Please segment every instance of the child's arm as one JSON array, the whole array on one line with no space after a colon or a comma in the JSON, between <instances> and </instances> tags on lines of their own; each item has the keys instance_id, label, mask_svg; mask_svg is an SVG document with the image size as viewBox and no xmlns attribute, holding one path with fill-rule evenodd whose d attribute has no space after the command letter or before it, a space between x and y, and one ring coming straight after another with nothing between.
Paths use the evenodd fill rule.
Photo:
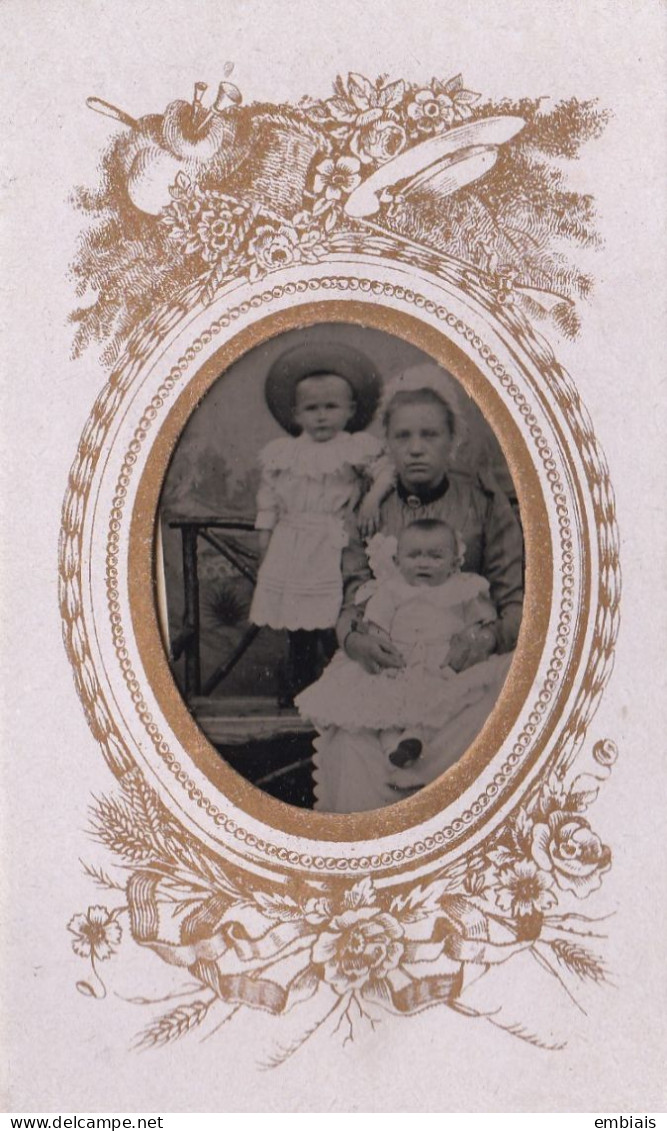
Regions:
<instances>
[{"instance_id":1,"label":"child's arm","mask_svg":"<svg viewBox=\"0 0 667 1131\"><path fill-rule=\"evenodd\" d=\"M368 470L371 476L371 485L362 499L358 509L358 515L359 529L364 537L368 538L378 531L379 512L381 504L393 487L395 480L395 470L389 458L383 454L377 458Z\"/></svg>"},{"instance_id":2,"label":"child's arm","mask_svg":"<svg viewBox=\"0 0 667 1131\"><path fill-rule=\"evenodd\" d=\"M257 495L257 513L255 521L255 529L257 533L257 541L259 556L259 564L263 563L271 538L271 534L280 516L279 502L274 484L274 475L263 468Z\"/></svg>"}]
</instances>

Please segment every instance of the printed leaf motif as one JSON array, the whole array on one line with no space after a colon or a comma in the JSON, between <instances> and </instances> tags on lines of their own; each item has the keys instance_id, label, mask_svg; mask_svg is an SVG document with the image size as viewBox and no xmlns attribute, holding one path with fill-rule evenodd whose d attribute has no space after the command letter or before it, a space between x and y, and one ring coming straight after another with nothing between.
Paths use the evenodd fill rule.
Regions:
<instances>
[{"instance_id":1,"label":"printed leaf motif","mask_svg":"<svg viewBox=\"0 0 667 1131\"><path fill-rule=\"evenodd\" d=\"M295 900L290 897L279 894L260 892L254 892L255 901L267 917L286 921L299 918L302 914L302 910Z\"/></svg>"},{"instance_id":2,"label":"printed leaf motif","mask_svg":"<svg viewBox=\"0 0 667 1131\"><path fill-rule=\"evenodd\" d=\"M368 79L358 74L350 73L348 80L348 89L349 93L359 110L368 109L369 101L372 97L374 93L374 88Z\"/></svg>"},{"instance_id":3,"label":"printed leaf motif","mask_svg":"<svg viewBox=\"0 0 667 1131\"><path fill-rule=\"evenodd\" d=\"M442 895L446 889L446 884L437 884L429 887L417 886L404 895L398 896L392 900L391 909L397 916L408 921L420 919L435 914L440 908L440 902Z\"/></svg>"},{"instance_id":4,"label":"printed leaf motif","mask_svg":"<svg viewBox=\"0 0 667 1131\"><path fill-rule=\"evenodd\" d=\"M377 895L372 879L370 877L366 877L357 883L345 893L344 900L345 907L352 909L356 909L361 907L372 906L376 903Z\"/></svg>"},{"instance_id":5,"label":"printed leaf motif","mask_svg":"<svg viewBox=\"0 0 667 1131\"><path fill-rule=\"evenodd\" d=\"M379 105L385 108L389 108L397 106L402 100L405 94L405 84L401 79L386 86L380 91L379 100Z\"/></svg>"}]
</instances>

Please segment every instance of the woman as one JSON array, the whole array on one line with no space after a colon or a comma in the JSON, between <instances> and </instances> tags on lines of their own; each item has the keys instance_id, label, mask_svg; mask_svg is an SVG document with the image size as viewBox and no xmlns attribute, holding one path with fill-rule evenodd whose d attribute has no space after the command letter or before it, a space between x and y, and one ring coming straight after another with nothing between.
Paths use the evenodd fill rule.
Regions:
<instances>
[{"instance_id":1,"label":"woman","mask_svg":"<svg viewBox=\"0 0 667 1131\"><path fill-rule=\"evenodd\" d=\"M387 391L384 415L387 449L396 469L396 484L380 506L379 532L395 536L417 519L434 518L445 522L458 531L465 545L463 569L479 574L489 582L491 600L499 617L493 625L464 629L451 640L448 663L458 673L489 658L494 653L510 653L515 647L522 614L523 543L519 524L506 497L490 483L452 469L452 460L459 438L459 424L440 381L416 373L398 381ZM448 733L445 746L436 740L412 770L396 768L388 772L375 734L370 731L353 733L330 727L316 740L315 767L317 808L325 812L347 812L367 810L396 802L436 778L459 758L479 731L479 721L469 726L462 717L454 746ZM359 531L353 531L343 554L344 602L337 626L338 642L348 655L370 673L403 666L403 659L391 643L366 630L362 606L354 602L357 591L372 575Z\"/></svg>"}]
</instances>

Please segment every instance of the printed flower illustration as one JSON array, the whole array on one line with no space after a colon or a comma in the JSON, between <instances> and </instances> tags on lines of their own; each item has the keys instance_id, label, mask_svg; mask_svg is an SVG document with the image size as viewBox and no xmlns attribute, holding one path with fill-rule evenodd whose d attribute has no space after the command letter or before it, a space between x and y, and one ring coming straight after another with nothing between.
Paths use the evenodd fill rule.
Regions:
<instances>
[{"instance_id":1,"label":"printed flower illustration","mask_svg":"<svg viewBox=\"0 0 667 1131\"><path fill-rule=\"evenodd\" d=\"M295 228L287 224L281 224L278 228L271 225L263 225L259 227L250 243L250 254L256 259L259 269L265 272L284 267L288 267L299 260L299 236Z\"/></svg>"},{"instance_id":2,"label":"printed flower illustration","mask_svg":"<svg viewBox=\"0 0 667 1131\"><path fill-rule=\"evenodd\" d=\"M318 196L323 193L326 199L330 201L339 201L344 195L348 195L360 184L361 178L359 174L360 162L356 157L348 156L344 156L337 158L328 158L317 165L313 183L313 192Z\"/></svg>"},{"instance_id":3,"label":"printed flower illustration","mask_svg":"<svg viewBox=\"0 0 667 1131\"><path fill-rule=\"evenodd\" d=\"M243 220L249 210L233 198L215 190L202 190L191 182L183 173L179 173L170 191L173 201L161 213L161 221L169 230L169 238L178 244L185 255L199 254L207 264L217 263L232 252L237 251L243 237Z\"/></svg>"},{"instance_id":4,"label":"printed flower illustration","mask_svg":"<svg viewBox=\"0 0 667 1131\"><path fill-rule=\"evenodd\" d=\"M551 774L542 785L537 799L536 814L535 819L546 819L553 813L563 811L567 803L568 792L563 783L556 775Z\"/></svg>"},{"instance_id":5,"label":"printed flower illustration","mask_svg":"<svg viewBox=\"0 0 667 1131\"><path fill-rule=\"evenodd\" d=\"M200 240L202 256L209 263L216 262L231 249L238 231L239 217L243 215L245 209L234 205L221 194L209 194L209 207L202 211L197 224L197 234Z\"/></svg>"},{"instance_id":6,"label":"printed flower illustration","mask_svg":"<svg viewBox=\"0 0 667 1131\"><path fill-rule=\"evenodd\" d=\"M76 954L84 958L103 961L111 957L121 941L122 929L115 919L115 913L102 906L90 906L86 914L75 915L68 924L68 929L74 936L72 946Z\"/></svg>"},{"instance_id":7,"label":"printed flower illustration","mask_svg":"<svg viewBox=\"0 0 667 1131\"><path fill-rule=\"evenodd\" d=\"M571 891L580 898L584 898L592 891L600 887L603 875L611 866L611 851L591 828L588 821L578 813L553 812L546 822L536 823L533 830L532 857L537 867L553 874L559 888Z\"/></svg>"},{"instance_id":8,"label":"printed flower illustration","mask_svg":"<svg viewBox=\"0 0 667 1131\"><path fill-rule=\"evenodd\" d=\"M255 231L248 248L252 262L249 273L250 280L253 281L269 272L301 262L311 263L319 260L326 252L321 231L316 226L299 230L293 223L277 223L261 224Z\"/></svg>"},{"instance_id":9,"label":"printed flower illustration","mask_svg":"<svg viewBox=\"0 0 667 1131\"><path fill-rule=\"evenodd\" d=\"M375 84L360 74L349 74L346 82L339 77L335 85L336 95L325 103L325 113L338 124L331 131L333 137L349 140L352 152L364 163L382 163L402 150L406 143L405 132L401 124L402 108L406 87L402 80L389 83L383 78L378 79Z\"/></svg>"},{"instance_id":10,"label":"printed flower illustration","mask_svg":"<svg viewBox=\"0 0 667 1131\"><path fill-rule=\"evenodd\" d=\"M375 162L381 164L385 163L404 149L407 142L407 136L403 127L396 122L389 120L380 120L363 129L356 131L351 140L352 151L365 163Z\"/></svg>"},{"instance_id":11,"label":"printed flower illustration","mask_svg":"<svg viewBox=\"0 0 667 1131\"><path fill-rule=\"evenodd\" d=\"M509 911L514 918L526 917L549 910L556 902L556 897L551 889L553 881L548 870L540 870L533 860L524 859L518 861L511 867L504 868L500 871L498 883L495 887L496 893L496 902L503 911Z\"/></svg>"},{"instance_id":12,"label":"printed flower illustration","mask_svg":"<svg viewBox=\"0 0 667 1131\"><path fill-rule=\"evenodd\" d=\"M331 905L329 900L323 897L314 897L307 900L304 907L304 917L306 921L317 926L321 924L331 917L332 911Z\"/></svg>"},{"instance_id":13,"label":"printed flower illustration","mask_svg":"<svg viewBox=\"0 0 667 1131\"><path fill-rule=\"evenodd\" d=\"M480 98L479 94L464 89L462 75L458 75L443 84L435 78L429 87L417 91L412 102L407 106L407 114L417 132L425 134L434 134L442 132L458 121L463 121L472 116L472 107Z\"/></svg>"},{"instance_id":14,"label":"printed flower illustration","mask_svg":"<svg viewBox=\"0 0 667 1131\"><path fill-rule=\"evenodd\" d=\"M380 79L374 84L359 74L350 73L346 85L340 78L336 84L336 96L328 100L326 105L332 117L338 122L354 125L356 129L362 129L387 117L395 117L397 108L403 100L405 93L405 83L401 80L389 84Z\"/></svg>"},{"instance_id":15,"label":"printed flower illustration","mask_svg":"<svg viewBox=\"0 0 667 1131\"><path fill-rule=\"evenodd\" d=\"M324 979L341 995L347 991L360 987L371 979L380 979L398 966L404 950L403 939L404 929L394 916L381 910L376 906L362 906L344 911L333 918L315 942L312 953L313 963L324 966Z\"/></svg>"}]
</instances>

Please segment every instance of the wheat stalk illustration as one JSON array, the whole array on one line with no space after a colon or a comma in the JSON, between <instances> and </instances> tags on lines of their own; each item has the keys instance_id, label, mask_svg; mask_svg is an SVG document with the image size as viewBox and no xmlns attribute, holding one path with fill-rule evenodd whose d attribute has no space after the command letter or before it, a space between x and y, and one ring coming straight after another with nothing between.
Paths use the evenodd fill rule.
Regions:
<instances>
[{"instance_id":1,"label":"wheat stalk illustration","mask_svg":"<svg viewBox=\"0 0 667 1131\"><path fill-rule=\"evenodd\" d=\"M103 795L95 800L95 805L92 810L93 815L92 830L94 836L114 853L134 863L144 862L162 855L161 847L157 845L153 836L143 823L137 820L133 809L121 802Z\"/></svg>"},{"instance_id":2,"label":"wheat stalk illustration","mask_svg":"<svg viewBox=\"0 0 667 1131\"><path fill-rule=\"evenodd\" d=\"M607 982L609 980L607 970L601 958L582 945L561 939L556 939L549 944L557 958L558 962L582 980L591 980L597 983Z\"/></svg>"},{"instance_id":3,"label":"wheat stalk illustration","mask_svg":"<svg viewBox=\"0 0 667 1131\"><path fill-rule=\"evenodd\" d=\"M186 1005L180 1005L159 1018L139 1035L135 1046L137 1049L161 1046L177 1040L202 1024L206 1017L210 1008L217 999L213 997L207 1000L202 999Z\"/></svg>"}]
</instances>

